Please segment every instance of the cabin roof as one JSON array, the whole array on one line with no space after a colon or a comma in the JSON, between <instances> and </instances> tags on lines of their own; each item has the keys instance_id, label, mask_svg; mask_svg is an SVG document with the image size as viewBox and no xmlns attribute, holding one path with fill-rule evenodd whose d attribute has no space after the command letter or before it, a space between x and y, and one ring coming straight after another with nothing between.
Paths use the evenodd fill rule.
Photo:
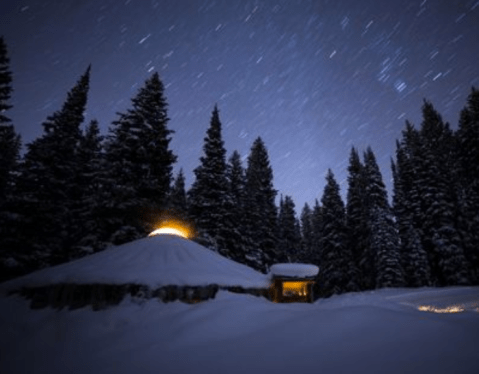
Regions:
<instances>
[{"instance_id":1,"label":"cabin roof","mask_svg":"<svg viewBox=\"0 0 479 374\"><path fill-rule=\"evenodd\" d=\"M309 264L293 263L283 263L279 264L272 265L269 272L274 276L280 276L302 278L314 277L318 274L319 270L317 266Z\"/></svg>"}]
</instances>

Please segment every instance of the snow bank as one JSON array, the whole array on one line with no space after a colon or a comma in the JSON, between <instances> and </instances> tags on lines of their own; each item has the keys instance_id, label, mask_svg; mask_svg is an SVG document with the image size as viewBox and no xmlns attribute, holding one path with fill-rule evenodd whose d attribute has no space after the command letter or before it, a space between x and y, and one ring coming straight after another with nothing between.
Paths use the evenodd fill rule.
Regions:
<instances>
[{"instance_id":1,"label":"snow bank","mask_svg":"<svg viewBox=\"0 0 479 374\"><path fill-rule=\"evenodd\" d=\"M113 373L118 374L137 373L194 374L198 373L261 374L272 372L279 374L295 373L310 374L321 372L332 373L397 373L476 374L479 363L477 348L479 341L479 313L473 310L452 314L439 314L418 311L416 306L426 303L448 304L462 302L469 305L479 300L479 287L457 287L444 289L390 289L341 295L319 300L312 304L277 304L249 295L241 295L220 291L214 300L192 305L177 302L164 304L152 300L139 304L125 299L118 307L95 313L87 308L72 311L45 309L37 311L28 310L28 303L18 297L0 297L0 373Z\"/></svg>"},{"instance_id":2,"label":"snow bank","mask_svg":"<svg viewBox=\"0 0 479 374\"><path fill-rule=\"evenodd\" d=\"M284 263L282 264L278 264L272 265L270 269L270 273L277 276L298 277L314 277L318 274L319 270L317 266L309 264L291 263Z\"/></svg>"},{"instance_id":3,"label":"snow bank","mask_svg":"<svg viewBox=\"0 0 479 374\"><path fill-rule=\"evenodd\" d=\"M240 286L246 288L268 288L270 280L268 276L226 258L192 241L173 235L160 235L146 238L107 249L103 251L80 259L75 261L44 269L4 283L0 285L0 292L6 292L24 287L37 287L60 283L69 284L140 284L155 288L168 285L187 286L205 286L211 284L215 284L219 286Z\"/></svg>"}]
</instances>

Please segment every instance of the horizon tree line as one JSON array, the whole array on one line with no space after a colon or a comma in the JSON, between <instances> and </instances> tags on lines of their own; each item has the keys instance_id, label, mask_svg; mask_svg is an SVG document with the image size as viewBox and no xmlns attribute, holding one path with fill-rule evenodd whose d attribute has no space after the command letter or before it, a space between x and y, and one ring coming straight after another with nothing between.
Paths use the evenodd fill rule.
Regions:
<instances>
[{"instance_id":1,"label":"horizon tree line","mask_svg":"<svg viewBox=\"0 0 479 374\"><path fill-rule=\"evenodd\" d=\"M218 106L214 106L204 140L203 150L191 187L186 191L183 168L173 178L173 166L178 159L168 147L174 132L168 128L167 102L159 73L153 73L131 100L130 108L113 121L106 136L101 136L97 120L84 123L91 67L87 69L69 92L63 106L43 122L43 135L26 145L26 153L20 158L21 139L7 115L12 88L6 45L0 37L0 268L3 280L45 267L72 260L104 249L111 244L120 244L143 237L153 229L159 218L166 216L184 219L194 223L197 242L233 260L266 273L274 262L304 262L316 264L320 269L317 279L319 293L324 296L346 292L389 287L443 286L479 283L479 91L473 87L461 115L457 131L452 131L429 101L423 101L423 120L419 129L407 122L397 146L395 159L391 161L394 183L392 205L388 201L386 188L373 151L368 147L361 158L354 146L349 157L347 198L344 204L332 170L328 170L322 198L311 207L305 204L298 219L292 196L280 195L278 207L276 203L278 192L273 185L273 174L265 142L259 137L253 142L244 167L240 154L235 149L228 158L222 137L222 128Z\"/></svg>"}]
</instances>

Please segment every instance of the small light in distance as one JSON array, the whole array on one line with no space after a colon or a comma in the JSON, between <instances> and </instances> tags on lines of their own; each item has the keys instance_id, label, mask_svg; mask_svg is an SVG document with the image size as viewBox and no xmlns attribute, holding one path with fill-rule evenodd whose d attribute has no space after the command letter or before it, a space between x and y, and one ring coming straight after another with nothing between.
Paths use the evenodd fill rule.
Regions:
<instances>
[{"instance_id":1,"label":"small light in distance","mask_svg":"<svg viewBox=\"0 0 479 374\"><path fill-rule=\"evenodd\" d=\"M454 306L449 306L445 308L439 308L432 306L420 306L419 305L418 310L427 312L440 313L459 313L464 311L465 309L460 306L456 305L452 305Z\"/></svg>"}]
</instances>

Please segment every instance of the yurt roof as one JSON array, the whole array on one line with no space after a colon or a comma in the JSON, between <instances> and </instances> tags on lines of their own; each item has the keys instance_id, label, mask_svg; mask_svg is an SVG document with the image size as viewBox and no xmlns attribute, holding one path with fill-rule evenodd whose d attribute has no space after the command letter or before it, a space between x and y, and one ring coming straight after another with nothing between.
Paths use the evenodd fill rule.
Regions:
<instances>
[{"instance_id":1,"label":"yurt roof","mask_svg":"<svg viewBox=\"0 0 479 374\"><path fill-rule=\"evenodd\" d=\"M249 267L226 258L192 241L173 235L157 235L110 248L71 262L40 270L22 277L1 284L0 289L6 291L26 287L37 287L62 283L93 284L140 284L156 287L168 285L187 286L197 286L215 284L222 286L240 286L246 288L261 288L269 286L269 277Z\"/></svg>"}]
</instances>

